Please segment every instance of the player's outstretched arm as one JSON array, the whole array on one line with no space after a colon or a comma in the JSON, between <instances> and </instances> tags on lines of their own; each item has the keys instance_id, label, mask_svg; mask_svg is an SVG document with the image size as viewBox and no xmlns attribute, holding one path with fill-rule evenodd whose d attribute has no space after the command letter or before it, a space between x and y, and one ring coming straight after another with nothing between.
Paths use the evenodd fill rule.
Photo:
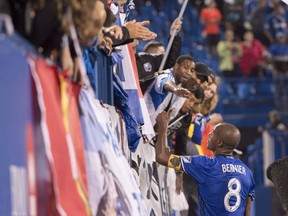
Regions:
<instances>
[{"instance_id":1,"label":"player's outstretched arm","mask_svg":"<svg viewBox=\"0 0 288 216\"><path fill-rule=\"evenodd\" d=\"M182 170L181 162L180 157L179 155L170 154L170 152L167 143L167 130L168 126L170 110L167 112L163 111L157 116L156 121L156 129L158 133L158 136L155 147L156 153L156 161L160 164L166 166L168 166L177 170Z\"/></svg>"},{"instance_id":2,"label":"player's outstretched arm","mask_svg":"<svg viewBox=\"0 0 288 216\"><path fill-rule=\"evenodd\" d=\"M250 196L248 196L246 201L245 216L250 216L251 209L251 205L252 199Z\"/></svg>"},{"instance_id":3,"label":"player's outstretched arm","mask_svg":"<svg viewBox=\"0 0 288 216\"><path fill-rule=\"evenodd\" d=\"M171 92L176 95L180 97L187 97L185 98L189 97L190 91L185 88L184 88L177 86L176 85L173 81L169 80L164 84L163 89L164 87L165 91Z\"/></svg>"}]
</instances>

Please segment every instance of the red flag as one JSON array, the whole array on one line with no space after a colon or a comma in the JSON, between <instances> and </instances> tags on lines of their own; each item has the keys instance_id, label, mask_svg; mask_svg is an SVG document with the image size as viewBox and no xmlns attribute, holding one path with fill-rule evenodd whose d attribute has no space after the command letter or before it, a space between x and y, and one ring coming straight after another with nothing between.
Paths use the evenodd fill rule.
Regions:
<instances>
[{"instance_id":1,"label":"red flag","mask_svg":"<svg viewBox=\"0 0 288 216\"><path fill-rule=\"evenodd\" d=\"M48 66L45 60L41 59L34 61L32 59L28 59L30 65L36 88L39 106L41 111L41 128L43 135L47 157L49 161L52 174L53 187L55 192L56 206L57 210L60 215L89 215L89 211L85 203L85 200L79 191L79 179L77 163L74 146L72 140L66 130L63 121L63 114L61 108L61 96L59 87L60 83L58 75L57 67Z\"/></svg>"},{"instance_id":2,"label":"red flag","mask_svg":"<svg viewBox=\"0 0 288 216\"><path fill-rule=\"evenodd\" d=\"M81 128L80 121L78 106L78 99L80 91L80 86L72 83L66 79L66 80L60 75L61 87L61 101L64 124L66 129L66 133L70 135L72 140L76 159L77 165L78 175L78 179L77 184L79 188L78 189L82 198L85 202L89 209L88 202L88 196L87 198L88 190L86 172L85 156L84 149L84 145L82 132Z\"/></svg>"}]
</instances>

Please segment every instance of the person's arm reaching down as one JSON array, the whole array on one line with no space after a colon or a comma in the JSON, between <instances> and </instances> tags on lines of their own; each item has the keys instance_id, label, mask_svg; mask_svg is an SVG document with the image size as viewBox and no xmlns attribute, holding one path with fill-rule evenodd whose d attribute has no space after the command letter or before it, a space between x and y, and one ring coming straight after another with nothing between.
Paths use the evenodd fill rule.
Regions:
<instances>
[{"instance_id":1,"label":"person's arm reaching down","mask_svg":"<svg viewBox=\"0 0 288 216\"><path fill-rule=\"evenodd\" d=\"M156 124L156 129L158 133L158 136L155 147L156 153L156 160L159 164L173 168L177 170L183 171L182 170L181 160L179 155L175 155L170 153L167 143L167 131L169 119L169 115L170 111L167 112L163 111L156 117L156 121L157 125Z\"/></svg>"}]
</instances>

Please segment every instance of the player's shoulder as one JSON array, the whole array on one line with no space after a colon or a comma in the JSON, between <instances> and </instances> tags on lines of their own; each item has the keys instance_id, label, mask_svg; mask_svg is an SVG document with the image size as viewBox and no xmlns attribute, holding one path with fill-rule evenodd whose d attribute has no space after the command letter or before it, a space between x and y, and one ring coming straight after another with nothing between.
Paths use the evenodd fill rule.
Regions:
<instances>
[{"instance_id":1,"label":"player's shoulder","mask_svg":"<svg viewBox=\"0 0 288 216\"><path fill-rule=\"evenodd\" d=\"M174 76L171 69L168 69L158 72L158 74L156 78L156 80L161 80L165 79L174 81Z\"/></svg>"},{"instance_id":2,"label":"player's shoulder","mask_svg":"<svg viewBox=\"0 0 288 216\"><path fill-rule=\"evenodd\" d=\"M245 168L246 172L247 173L251 176L253 176L251 169L241 160L239 159L235 159L235 160L237 163L238 164Z\"/></svg>"},{"instance_id":3,"label":"player's shoulder","mask_svg":"<svg viewBox=\"0 0 288 216\"><path fill-rule=\"evenodd\" d=\"M203 155L196 155L198 156L193 156L193 159L198 161L199 164L200 162L203 166L212 167L217 164L217 158L215 157L210 157Z\"/></svg>"}]
</instances>

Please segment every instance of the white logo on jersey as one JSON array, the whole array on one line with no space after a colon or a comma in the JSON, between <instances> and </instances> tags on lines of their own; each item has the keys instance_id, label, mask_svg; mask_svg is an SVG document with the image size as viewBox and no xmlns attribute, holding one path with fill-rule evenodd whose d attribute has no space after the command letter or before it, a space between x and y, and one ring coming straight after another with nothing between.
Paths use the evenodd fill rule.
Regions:
<instances>
[{"instance_id":1,"label":"white logo on jersey","mask_svg":"<svg viewBox=\"0 0 288 216\"><path fill-rule=\"evenodd\" d=\"M152 65L148 62L144 64L144 70L147 72L151 72L152 70Z\"/></svg>"},{"instance_id":2,"label":"white logo on jersey","mask_svg":"<svg viewBox=\"0 0 288 216\"><path fill-rule=\"evenodd\" d=\"M186 163L191 163L191 157L189 156L182 156L183 162Z\"/></svg>"}]
</instances>

